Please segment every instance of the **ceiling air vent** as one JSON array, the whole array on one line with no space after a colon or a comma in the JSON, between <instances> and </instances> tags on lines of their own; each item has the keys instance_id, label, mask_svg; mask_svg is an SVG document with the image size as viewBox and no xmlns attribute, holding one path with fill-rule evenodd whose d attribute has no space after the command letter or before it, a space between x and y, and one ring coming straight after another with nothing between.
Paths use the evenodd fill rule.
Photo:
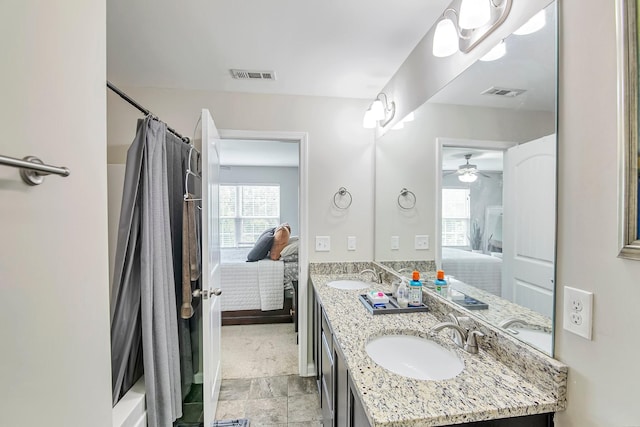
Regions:
<instances>
[{"instance_id":1,"label":"ceiling air vent","mask_svg":"<svg viewBox=\"0 0 640 427\"><path fill-rule=\"evenodd\" d=\"M505 97L516 97L527 91L523 89L515 89L495 87L492 87L480 93L484 95L489 95Z\"/></svg>"},{"instance_id":2,"label":"ceiling air vent","mask_svg":"<svg viewBox=\"0 0 640 427\"><path fill-rule=\"evenodd\" d=\"M275 72L271 71L249 70L231 69L230 71L233 78L241 80L276 80Z\"/></svg>"}]
</instances>

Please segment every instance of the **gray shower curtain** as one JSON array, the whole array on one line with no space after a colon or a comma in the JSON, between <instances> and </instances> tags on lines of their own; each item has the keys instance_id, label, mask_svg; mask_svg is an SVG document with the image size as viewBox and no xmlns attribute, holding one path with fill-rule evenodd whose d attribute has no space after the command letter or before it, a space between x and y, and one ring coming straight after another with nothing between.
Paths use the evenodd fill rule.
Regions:
<instances>
[{"instance_id":1,"label":"gray shower curtain","mask_svg":"<svg viewBox=\"0 0 640 427\"><path fill-rule=\"evenodd\" d=\"M111 311L112 363L113 403L117 402L144 370L148 423L148 427L170 427L173 421L182 415L181 402L182 398L178 326L170 211L168 165L175 162L167 157L175 154L173 149L167 151L179 139L168 133L166 124L149 117L138 121L137 134L128 152L114 272Z\"/></svg>"}]
</instances>

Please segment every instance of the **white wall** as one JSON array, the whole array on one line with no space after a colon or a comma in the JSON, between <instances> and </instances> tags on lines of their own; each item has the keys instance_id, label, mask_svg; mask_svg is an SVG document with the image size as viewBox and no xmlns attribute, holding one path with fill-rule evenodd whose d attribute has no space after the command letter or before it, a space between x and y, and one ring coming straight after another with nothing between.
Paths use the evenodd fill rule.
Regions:
<instances>
[{"instance_id":1,"label":"white wall","mask_svg":"<svg viewBox=\"0 0 640 427\"><path fill-rule=\"evenodd\" d=\"M560 47L559 128L558 249L557 282L560 286L572 286L594 292L594 317L593 340L589 341L558 328L555 335L556 357L569 365L568 406L566 411L556 416L556 425L560 427L640 426L638 381L640 377L640 341L635 337L640 329L637 303L640 299L640 262L616 258L618 249L617 178L616 79L616 32L614 3L595 0L562 0L560 14ZM557 292L556 313L560 316L563 303L562 292Z\"/></svg>"},{"instance_id":2,"label":"white wall","mask_svg":"<svg viewBox=\"0 0 640 427\"><path fill-rule=\"evenodd\" d=\"M291 231L292 235L299 235L298 208L298 191L299 171L297 167L270 167L248 166L227 166L220 169L220 184L278 184L280 187L280 218L281 222L288 222L291 227Z\"/></svg>"},{"instance_id":3,"label":"white wall","mask_svg":"<svg viewBox=\"0 0 640 427\"><path fill-rule=\"evenodd\" d=\"M69 167L70 177L48 176L40 186L30 187L22 182L16 169L0 166L0 424L4 426L40 426L57 427L80 426L111 427L111 399L107 253L106 106L105 93L106 49L106 5L104 0L68 0L62 3L32 0L3 0L0 16L0 43L2 78L0 82L0 154L15 157L35 155L47 163Z\"/></svg>"},{"instance_id":4,"label":"white wall","mask_svg":"<svg viewBox=\"0 0 640 427\"><path fill-rule=\"evenodd\" d=\"M495 141L525 142L554 132L555 124L552 114L544 112L516 111L490 108L482 108L436 104L425 104L415 112L415 121L407 123L403 129L389 132L376 141L375 259L380 260L435 260L436 216L436 194L438 190L436 179L437 138ZM403 186L416 194L416 207L411 210L401 210L396 203L398 195ZM430 250L414 250L414 237L417 233L430 235ZM390 236L400 236L400 250L390 250Z\"/></svg>"},{"instance_id":5,"label":"white wall","mask_svg":"<svg viewBox=\"0 0 640 427\"><path fill-rule=\"evenodd\" d=\"M371 260L373 256L373 169L374 143L373 130L362 129L362 118L370 100L362 100L300 96L285 96L143 88L119 87L181 133L191 136L201 108L209 108L219 129L309 132L309 261ZM139 113L114 94L108 93L108 155L110 163L122 163L127 148L134 136L135 120L140 117ZM342 185L353 194L353 205L346 211L339 211L332 207L333 196ZM315 252L314 235L326 235L331 237L331 252ZM347 236L357 236L357 251L347 251Z\"/></svg>"},{"instance_id":6,"label":"white wall","mask_svg":"<svg viewBox=\"0 0 640 427\"><path fill-rule=\"evenodd\" d=\"M122 199L125 174L125 164L107 164L107 171L108 201L108 228L110 231L108 236L109 250L109 276L110 296L113 279L113 273L115 261L115 255L117 244L117 239Z\"/></svg>"}]
</instances>

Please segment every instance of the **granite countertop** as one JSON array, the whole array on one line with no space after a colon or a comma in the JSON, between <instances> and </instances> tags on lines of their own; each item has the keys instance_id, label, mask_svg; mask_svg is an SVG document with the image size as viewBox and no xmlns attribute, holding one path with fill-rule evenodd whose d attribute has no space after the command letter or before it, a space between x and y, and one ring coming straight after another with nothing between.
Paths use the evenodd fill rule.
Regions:
<instances>
[{"instance_id":1,"label":"granite countertop","mask_svg":"<svg viewBox=\"0 0 640 427\"><path fill-rule=\"evenodd\" d=\"M450 338L447 330L434 334L428 330L440 320L432 313L420 313L372 315L357 298L364 290L337 290L326 285L329 281L339 279L362 279L354 274L312 274L311 282L326 313L336 340L344 353L346 364L372 426L434 426L553 412L564 409L566 402L566 366L533 350L508 342L516 358L532 357L536 361L520 364L521 373L504 363L505 357L495 346L486 342L486 351L480 338L480 354L470 354L457 347ZM453 379L433 381L416 380L395 374L380 367L366 354L365 345L370 339L387 334L406 334L426 337L456 352L464 362L465 369ZM372 283L372 289L390 292L390 286Z\"/></svg>"}]
</instances>

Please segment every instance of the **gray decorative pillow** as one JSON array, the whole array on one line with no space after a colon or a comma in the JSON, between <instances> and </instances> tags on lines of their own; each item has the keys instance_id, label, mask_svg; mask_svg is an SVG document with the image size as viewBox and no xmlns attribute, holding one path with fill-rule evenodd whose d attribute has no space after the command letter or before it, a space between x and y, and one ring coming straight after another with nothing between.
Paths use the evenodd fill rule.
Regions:
<instances>
[{"instance_id":1,"label":"gray decorative pillow","mask_svg":"<svg viewBox=\"0 0 640 427\"><path fill-rule=\"evenodd\" d=\"M258 238L254 246L251 250L247 255L247 262L253 262L258 261L266 258L273 243L274 237L275 227L273 227L264 231Z\"/></svg>"},{"instance_id":2,"label":"gray decorative pillow","mask_svg":"<svg viewBox=\"0 0 640 427\"><path fill-rule=\"evenodd\" d=\"M281 254L280 254L282 258L287 257L291 255L297 255L298 253L299 242L298 240L291 242L291 240L290 239L290 243L286 246L284 248L281 252Z\"/></svg>"}]
</instances>

